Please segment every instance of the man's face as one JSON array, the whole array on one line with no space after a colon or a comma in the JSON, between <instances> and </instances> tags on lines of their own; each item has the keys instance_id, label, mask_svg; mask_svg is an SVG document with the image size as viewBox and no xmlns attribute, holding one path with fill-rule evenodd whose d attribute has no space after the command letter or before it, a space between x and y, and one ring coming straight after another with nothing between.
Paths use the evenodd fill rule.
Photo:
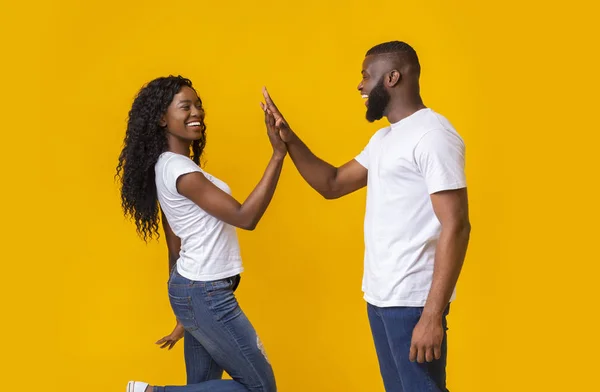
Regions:
<instances>
[{"instance_id":1,"label":"man's face","mask_svg":"<svg viewBox=\"0 0 600 392\"><path fill-rule=\"evenodd\" d=\"M384 84L384 78L389 66L385 58L375 55L373 56L367 56L363 62L361 83L359 84L358 89L366 100L365 104L367 107L366 118L370 123L380 119L386 115L387 110L391 97Z\"/></svg>"}]
</instances>

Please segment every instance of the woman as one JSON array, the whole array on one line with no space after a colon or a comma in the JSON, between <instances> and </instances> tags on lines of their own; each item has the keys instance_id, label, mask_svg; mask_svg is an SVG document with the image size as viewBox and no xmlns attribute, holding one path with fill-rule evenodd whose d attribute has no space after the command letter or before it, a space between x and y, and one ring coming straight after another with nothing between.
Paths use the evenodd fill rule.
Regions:
<instances>
[{"instance_id":1,"label":"woman","mask_svg":"<svg viewBox=\"0 0 600 392\"><path fill-rule=\"evenodd\" d=\"M253 327L239 306L233 293L239 282L239 275L243 270L235 227L253 231L273 197L287 150L275 129L273 115L265 110L265 120L273 154L260 181L243 204L232 198L227 184L202 170L198 165L206 143L203 104L188 78L170 76L155 79L140 90L131 107L124 143L117 170L121 183L122 206L126 215L135 219L138 234L146 241L158 235L159 205L169 253L170 277L168 287L170 302L178 322L173 333L156 342L170 348L183 336L188 385L172 387L151 386L142 382L129 382L127 392L276 392L274 375L261 343ZM234 380L221 380L224 369Z\"/></svg>"}]
</instances>

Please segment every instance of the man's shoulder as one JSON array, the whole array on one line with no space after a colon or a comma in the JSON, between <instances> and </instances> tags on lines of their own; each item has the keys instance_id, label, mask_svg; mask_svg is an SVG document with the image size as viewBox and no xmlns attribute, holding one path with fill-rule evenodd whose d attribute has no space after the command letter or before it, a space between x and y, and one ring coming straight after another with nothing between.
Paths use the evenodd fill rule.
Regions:
<instances>
[{"instance_id":1,"label":"man's shoulder","mask_svg":"<svg viewBox=\"0 0 600 392\"><path fill-rule=\"evenodd\" d=\"M444 132L457 133L454 127L447 118L443 115L431 109L418 119L420 120L414 125L419 131L423 135L433 131L440 132Z\"/></svg>"},{"instance_id":2,"label":"man's shoulder","mask_svg":"<svg viewBox=\"0 0 600 392\"><path fill-rule=\"evenodd\" d=\"M386 134L390 132L391 128L392 127L388 125L388 126L378 129L371 137L369 143L376 142L380 141Z\"/></svg>"}]
</instances>

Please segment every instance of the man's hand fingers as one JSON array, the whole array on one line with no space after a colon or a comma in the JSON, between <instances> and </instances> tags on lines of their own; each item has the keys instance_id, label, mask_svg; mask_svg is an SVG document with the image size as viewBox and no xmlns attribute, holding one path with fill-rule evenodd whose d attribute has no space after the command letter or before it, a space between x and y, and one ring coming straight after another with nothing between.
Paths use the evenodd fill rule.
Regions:
<instances>
[{"instance_id":1,"label":"man's hand fingers","mask_svg":"<svg viewBox=\"0 0 600 392\"><path fill-rule=\"evenodd\" d=\"M277 128L288 129L289 129L288 125L287 124L282 117L278 117L277 119L276 117L275 125Z\"/></svg>"},{"instance_id":2,"label":"man's hand fingers","mask_svg":"<svg viewBox=\"0 0 600 392\"><path fill-rule=\"evenodd\" d=\"M434 348L434 356L436 360L439 360L441 357L441 346L439 345L435 345Z\"/></svg>"},{"instance_id":3,"label":"man's hand fingers","mask_svg":"<svg viewBox=\"0 0 600 392\"><path fill-rule=\"evenodd\" d=\"M434 359L434 351L432 347L430 347L426 349L425 358L427 362L432 362Z\"/></svg>"},{"instance_id":4,"label":"man's hand fingers","mask_svg":"<svg viewBox=\"0 0 600 392\"><path fill-rule=\"evenodd\" d=\"M420 363L424 363L425 361L425 351L426 351L424 347L420 347L418 348L417 357L417 362Z\"/></svg>"},{"instance_id":5,"label":"man's hand fingers","mask_svg":"<svg viewBox=\"0 0 600 392\"><path fill-rule=\"evenodd\" d=\"M417 358L417 349L415 345L411 345L410 350L409 357L409 359L411 362L415 362Z\"/></svg>"}]
</instances>

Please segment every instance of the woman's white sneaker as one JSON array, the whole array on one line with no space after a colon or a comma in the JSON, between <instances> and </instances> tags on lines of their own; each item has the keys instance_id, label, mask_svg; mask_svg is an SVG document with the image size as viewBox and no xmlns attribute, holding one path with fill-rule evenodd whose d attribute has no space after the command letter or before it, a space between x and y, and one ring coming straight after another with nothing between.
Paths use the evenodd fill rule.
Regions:
<instances>
[{"instance_id":1,"label":"woman's white sneaker","mask_svg":"<svg viewBox=\"0 0 600 392\"><path fill-rule=\"evenodd\" d=\"M126 392L145 392L149 384L147 383L136 381L130 381L129 383L128 381Z\"/></svg>"}]
</instances>

